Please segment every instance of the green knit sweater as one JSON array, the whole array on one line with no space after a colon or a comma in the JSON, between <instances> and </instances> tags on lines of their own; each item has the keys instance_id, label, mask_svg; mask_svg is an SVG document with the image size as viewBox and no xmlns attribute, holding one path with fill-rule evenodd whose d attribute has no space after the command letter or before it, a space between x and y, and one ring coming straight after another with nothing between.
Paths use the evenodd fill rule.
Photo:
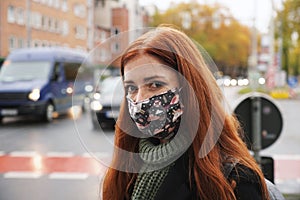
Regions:
<instances>
[{"instance_id":1,"label":"green knit sweater","mask_svg":"<svg viewBox=\"0 0 300 200\"><path fill-rule=\"evenodd\" d=\"M175 138L168 142L163 144L155 145L147 139L141 139L139 144L139 148L140 156L144 162L144 164L141 168L140 172L136 180L131 198L133 200L153 200L165 178L168 174L169 170L173 165L175 160L177 160L187 149L191 143L186 135L181 134L177 134Z\"/></svg>"}]
</instances>

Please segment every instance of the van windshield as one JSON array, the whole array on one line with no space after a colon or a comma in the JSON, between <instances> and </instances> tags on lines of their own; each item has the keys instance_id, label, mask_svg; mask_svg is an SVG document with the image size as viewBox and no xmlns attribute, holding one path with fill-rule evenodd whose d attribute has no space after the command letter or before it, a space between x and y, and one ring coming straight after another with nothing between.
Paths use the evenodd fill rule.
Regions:
<instances>
[{"instance_id":1,"label":"van windshield","mask_svg":"<svg viewBox=\"0 0 300 200\"><path fill-rule=\"evenodd\" d=\"M19 81L28 81L32 80L41 79L43 80L48 78L51 68L51 62L47 61L34 61L30 62L26 61L27 62L7 62L7 64L3 65L0 72L0 81L6 82Z\"/></svg>"}]
</instances>

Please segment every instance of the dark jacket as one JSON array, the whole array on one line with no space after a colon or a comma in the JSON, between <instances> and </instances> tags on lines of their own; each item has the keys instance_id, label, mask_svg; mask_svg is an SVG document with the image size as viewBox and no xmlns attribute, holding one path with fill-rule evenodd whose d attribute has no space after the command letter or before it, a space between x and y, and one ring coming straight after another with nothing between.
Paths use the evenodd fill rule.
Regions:
<instances>
[{"instance_id":1,"label":"dark jacket","mask_svg":"<svg viewBox=\"0 0 300 200\"><path fill-rule=\"evenodd\" d=\"M177 200L189 200L196 199L196 194L195 185L192 186L192 189L189 185L188 165L188 161L186 157L187 156L183 156L177 160L174 165L170 170L168 174L157 193L155 200L164 200L168 199ZM237 185L234 191L236 196L238 200L254 200L252 199L258 200L262 199L259 180L255 173L249 169L243 166L238 164L236 167L237 170L233 169L229 175L228 180L232 179L236 181Z\"/></svg>"}]
</instances>

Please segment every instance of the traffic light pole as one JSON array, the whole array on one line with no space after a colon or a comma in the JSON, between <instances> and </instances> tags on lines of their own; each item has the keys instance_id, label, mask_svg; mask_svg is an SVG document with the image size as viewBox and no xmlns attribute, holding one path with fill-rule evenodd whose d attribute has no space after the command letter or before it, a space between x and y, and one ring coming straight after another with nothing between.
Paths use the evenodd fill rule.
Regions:
<instances>
[{"instance_id":1,"label":"traffic light pole","mask_svg":"<svg viewBox=\"0 0 300 200\"><path fill-rule=\"evenodd\" d=\"M260 150L262 149L261 132L261 98L257 96L255 96L251 98L251 106L252 114L251 118L252 124L251 123L253 133L252 137L253 144L252 148L254 155L254 157L258 164L261 165L261 163Z\"/></svg>"}]
</instances>

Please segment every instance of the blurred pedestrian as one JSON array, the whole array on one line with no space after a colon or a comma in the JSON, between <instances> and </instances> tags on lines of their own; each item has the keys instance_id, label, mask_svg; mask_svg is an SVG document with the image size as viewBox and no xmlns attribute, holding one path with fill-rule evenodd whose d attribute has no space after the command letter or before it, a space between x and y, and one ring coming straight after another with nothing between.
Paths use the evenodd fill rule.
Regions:
<instances>
[{"instance_id":1,"label":"blurred pedestrian","mask_svg":"<svg viewBox=\"0 0 300 200\"><path fill-rule=\"evenodd\" d=\"M125 96L122 104L115 131L115 147L112 163L105 176L102 188L103 200L132 199L136 200L147 199L180 199L223 200L227 199L252 200L269 199L268 193L263 174L256 162L250 154L245 144L241 139L242 133L236 118L225 109L225 100L208 66L209 59L208 55L199 50L198 46L182 32L174 28L166 26L161 26L146 33L131 44L121 58L121 73L125 90Z\"/></svg>"}]
</instances>

